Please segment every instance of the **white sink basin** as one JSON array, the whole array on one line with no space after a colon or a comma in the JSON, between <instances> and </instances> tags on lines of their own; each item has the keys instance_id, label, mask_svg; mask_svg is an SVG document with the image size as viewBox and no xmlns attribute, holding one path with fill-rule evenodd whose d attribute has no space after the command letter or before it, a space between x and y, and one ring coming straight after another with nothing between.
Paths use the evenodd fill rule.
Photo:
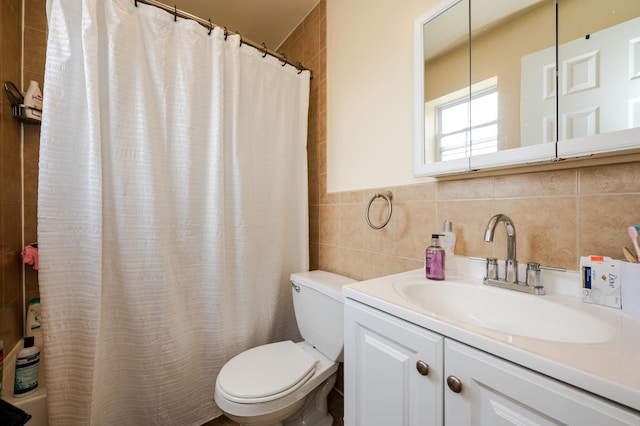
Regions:
<instances>
[{"instance_id":1,"label":"white sink basin","mask_svg":"<svg viewBox=\"0 0 640 426\"><path fill-rule=\"evenodd\" d=\"M544 296L538 296L457 281L446 281L404 280L394 284L394 291L410 305L431 316L518 336L567 343L598 343L607 341L614 337L615 331L613 326L586 313L555 302Z\"/></svg>"}]
</instances>

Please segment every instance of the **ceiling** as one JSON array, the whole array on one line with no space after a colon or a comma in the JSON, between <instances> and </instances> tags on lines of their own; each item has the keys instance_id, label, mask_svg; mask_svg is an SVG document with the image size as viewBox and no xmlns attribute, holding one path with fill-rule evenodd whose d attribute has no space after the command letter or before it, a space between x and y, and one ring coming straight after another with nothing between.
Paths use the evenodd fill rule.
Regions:
<instances>
[{"instance_id":1,"label":"ceiling","mask_svg":"<svg viewBox=\"0 0 640 426\"><path fill-rule=\"evenodd\" d=\"M270 50L275 51L281 44L302 21L313 8L318 4L320 0L159 0L171 6L175 5L178 9L205 20L211 19L212 24L227 28L258 44L265 43Z\"/></svg>"}]
</instances>

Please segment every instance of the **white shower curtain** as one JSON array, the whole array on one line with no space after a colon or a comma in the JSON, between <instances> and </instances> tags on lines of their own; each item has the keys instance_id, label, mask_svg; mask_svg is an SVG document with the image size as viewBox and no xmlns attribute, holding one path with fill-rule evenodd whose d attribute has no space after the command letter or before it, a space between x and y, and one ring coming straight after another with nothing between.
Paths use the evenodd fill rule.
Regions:
<instances>
[{"instance_id":1,"label":"white shower curtain","mask_svg":"<svg viewBox=\"0 0 640 426\"><path fill-rule=\"evenodd\" d=\"M40 278L50 421L50 425L199 425L221 413L213 401L215 377L224 363L235 354L254 345L298 336L291 304L289 274L309 268L306 146L309 75L243 44L237 35L224 39L223 30L209 31L193 21L178 19L160 9L126 0L48 0L49 28L40 157L38 228L40 259Z\"/></svg>"}]
</instances>

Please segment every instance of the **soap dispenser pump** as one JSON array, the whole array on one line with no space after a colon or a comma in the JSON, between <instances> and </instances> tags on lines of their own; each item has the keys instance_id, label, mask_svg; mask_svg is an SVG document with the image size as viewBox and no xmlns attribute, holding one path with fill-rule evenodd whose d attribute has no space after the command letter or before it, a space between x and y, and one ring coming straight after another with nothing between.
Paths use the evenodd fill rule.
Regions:
<instances>
[{"instance_id":1,"label":"soap dispenser pump","mask_svg":"<svg viewBox=\"0 0 640 426\"><path fill-rule=\"evenodd\" d=\"M425 260L425 271L427 279L436 280L445 280L445 252L443 248L439 246L439 234L432 234L431 245L426 249Z\"/></svg>"}]
</instances>

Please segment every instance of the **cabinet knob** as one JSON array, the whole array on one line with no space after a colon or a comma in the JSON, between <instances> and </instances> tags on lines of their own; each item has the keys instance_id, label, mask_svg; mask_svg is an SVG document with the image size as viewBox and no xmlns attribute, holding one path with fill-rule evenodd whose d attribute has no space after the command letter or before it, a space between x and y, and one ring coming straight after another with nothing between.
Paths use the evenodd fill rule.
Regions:
<instances>
[{"instance_id":1,"label":"cabinet knob","mask_svg":"<svg viewBox=\"0 0 640 426\"><path fill-rule=\"evenodd\" d=\"M462 384L460 380L456 377L451 375L447 377L447 385L449 386L450 390L456 393L460 393L462 389Z\"/></svg>"},{"instance_id":2,"label":"cabinet knob","mask_svg":"<svg viewBox=\"0 0 640 426\"><path fill-rule=\"evenodd\" d=\"M429 365L425 362L421 360L418 360L416 364L416 368L420 375L427 376L429 373Z\"/></svg>"}]
</instances>

